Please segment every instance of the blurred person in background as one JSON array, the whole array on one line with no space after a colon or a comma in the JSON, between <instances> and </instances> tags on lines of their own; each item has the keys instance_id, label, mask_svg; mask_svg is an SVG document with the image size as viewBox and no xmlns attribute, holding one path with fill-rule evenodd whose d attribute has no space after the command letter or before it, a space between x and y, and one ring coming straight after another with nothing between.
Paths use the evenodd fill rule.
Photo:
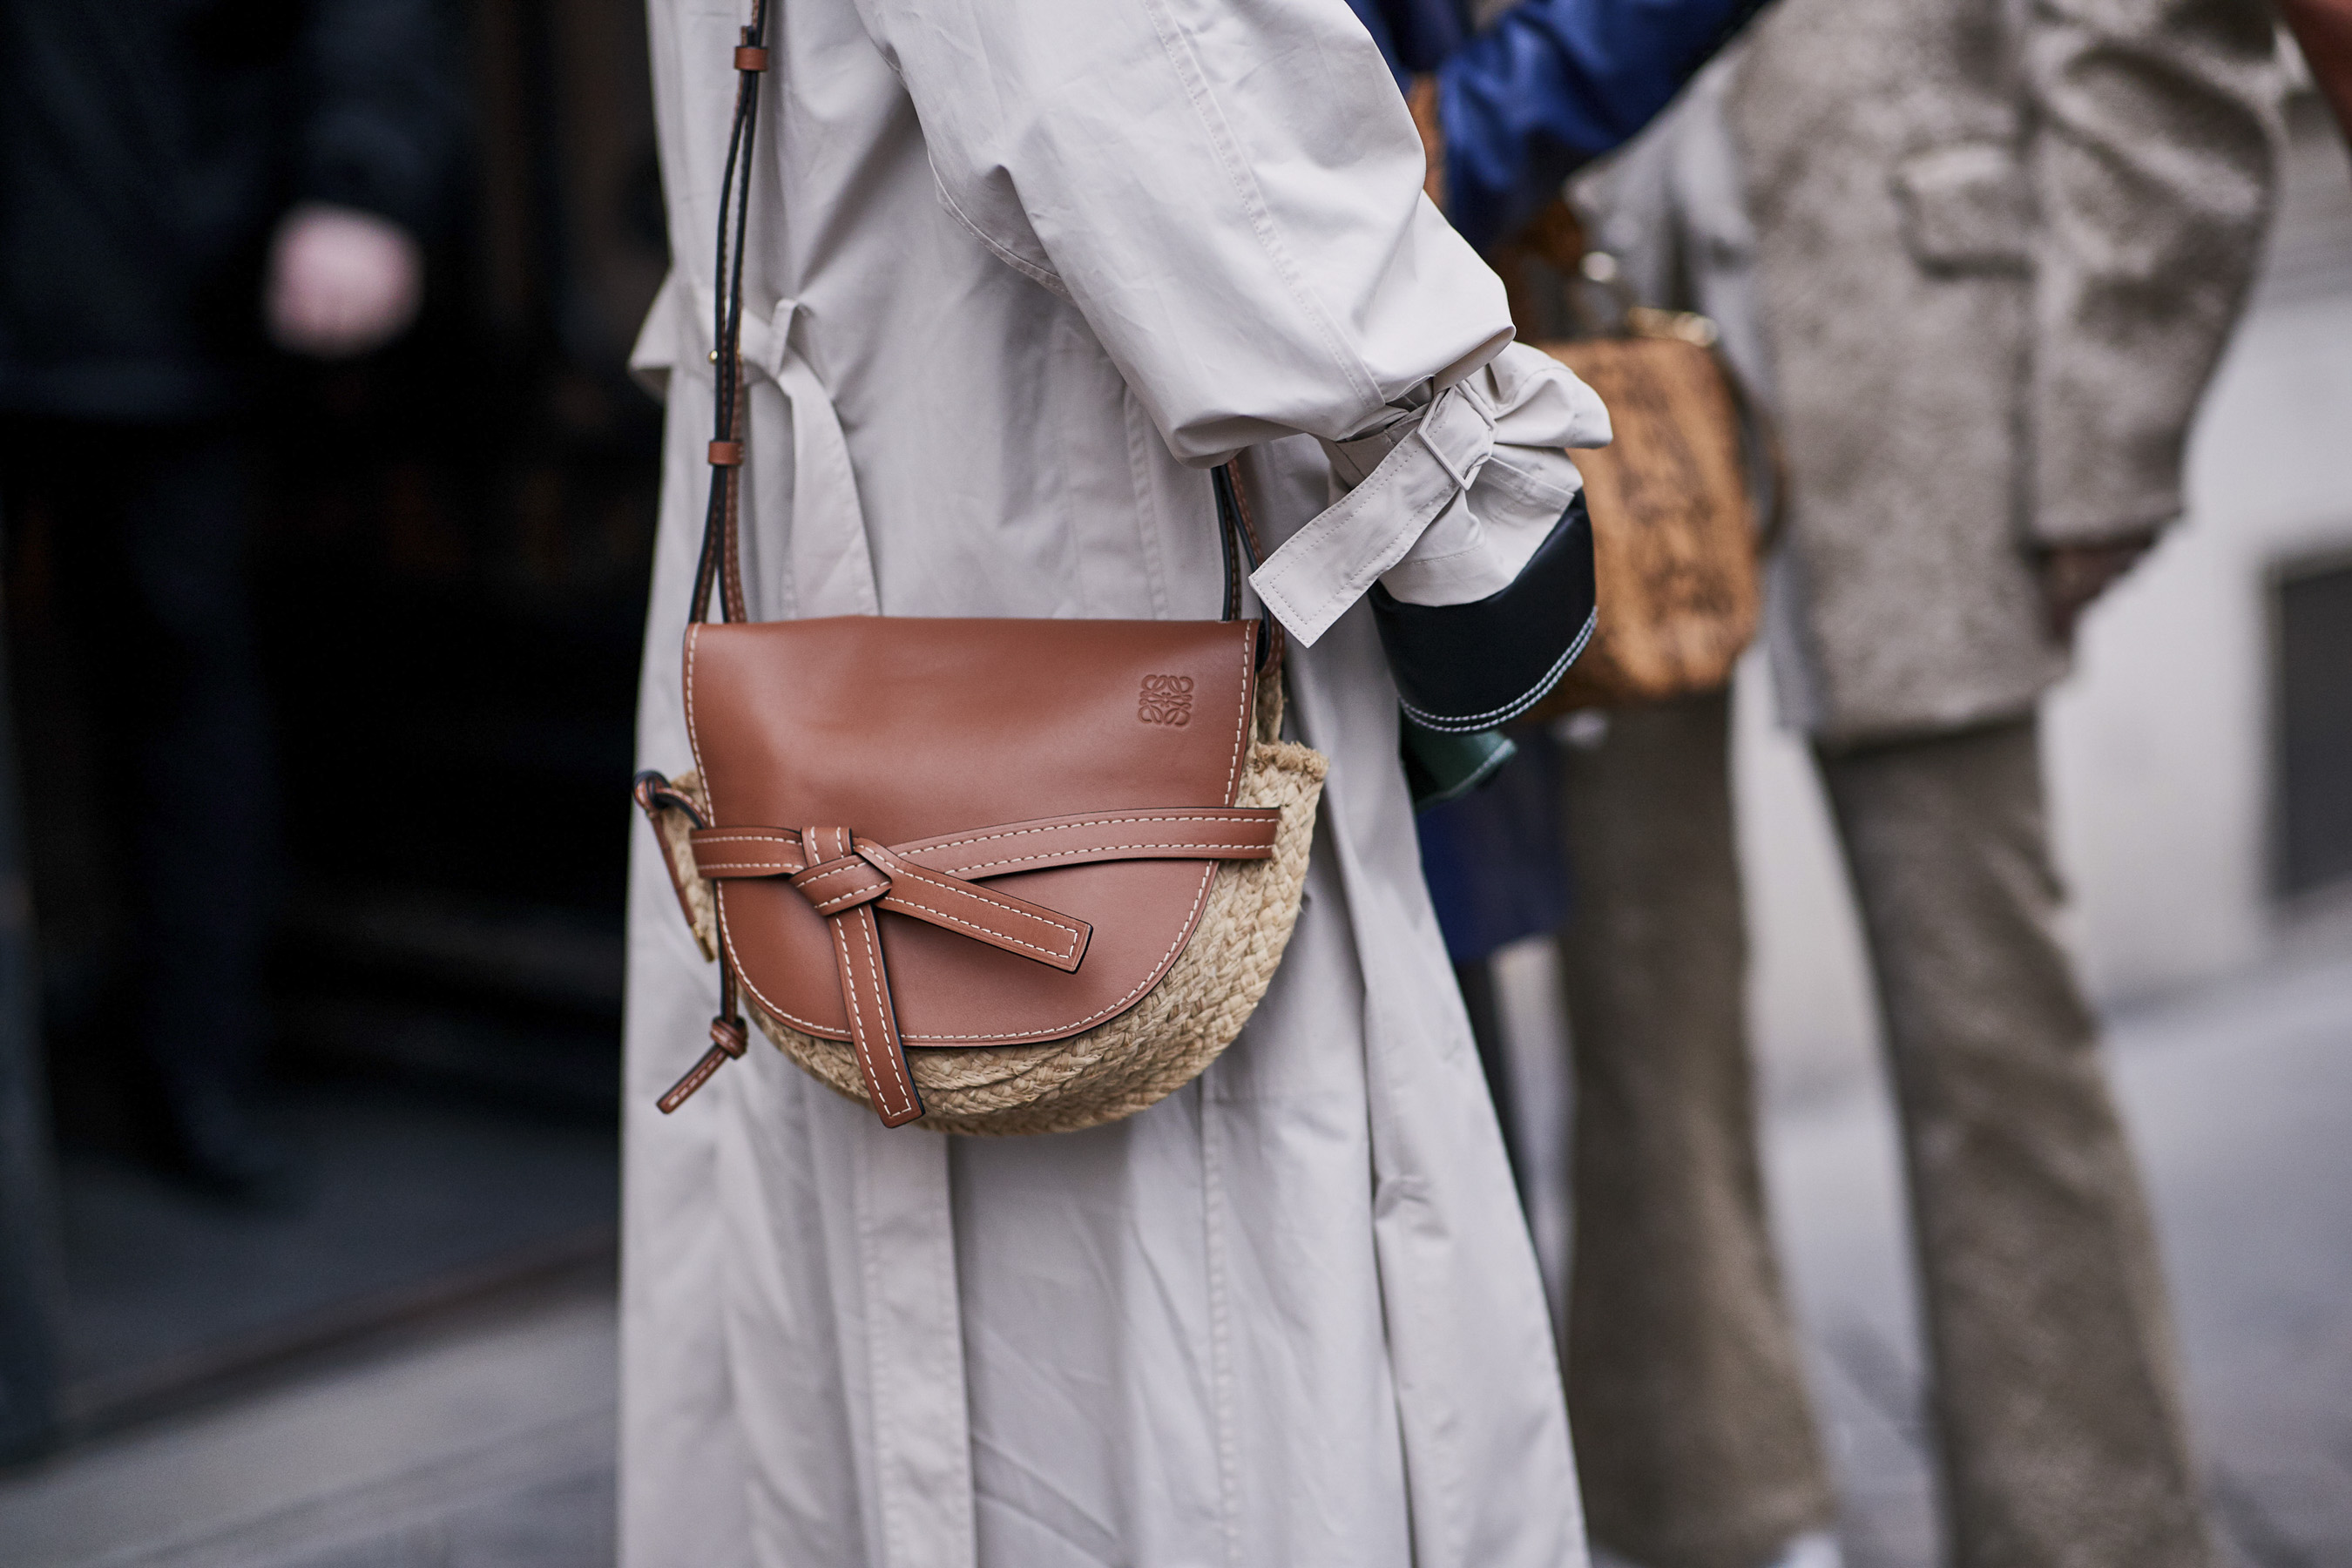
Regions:
<instances>
[{"instance_id":1,"label":"blurred person in background","mask_svg":"<svg viewBox=\"0 0 2352 1568\"><path fill-rule=\"evenodd\" d=\"M153 1152L187 1178L234 1198L282 1195L294 1173L289 1153L254 1122L251 1100L268 1028L258 986L273 871L273 766L247 599L245 552L255 489L250 440L264 416L269 349L326 361L365 353L404 330L422 300L422 237L436 223L454 142L454 106L435 0L172 0L121 5L91 0L0 0L0 503L12 578L37 574L77 668L70 673L95 738L94 772L131 908L126 985L107 987L105 1026L134 1036L137 1059L152 1068ZM27 795L38 835L47 758L27 754Z\"/></svg>"},{"instance_id":2,"label":"blurred person in background","mask_svg":"<svg viewBox=\"0 0 2352 1568\"><path fill-rule=\"evenodd\" d=\"M1862 917L1904 1134L1950 1560L1956 1568L2204 1568L2212 1559L2186 1439L2165 1294L2143 1194L2097 1052L2097 1027L2057 932L2063 893L2049 844L2037 720L2040 696L2066 671L2078 616L2180 513L2184 439L2256 262L2273 187L2277 83L2270 16L2246 0L2015 9L1984 0L1885 8L1847 0L1788 0L1594 191L1594 229L1649 299L1708 312L1753 383L1772 387L1794 485L1766 619L1782 717L1811 737ZM1569 1386L1595 1538L1642 1568L1746 1568L1835 1512L1764 1221L1741 993L1746 958L1730 825L1727 702L1718 697L1615 715L1601 745L1570 756L1563 805L1583 904L1564 944L1579 1092Z\"/></svg>"},{"instance_id":3,"label":"blurred person in background","mask_svg":"<svg viewBox=\"0 0 2352 1568\"><path fill-rule=\"evenodd\" d=\"M1766 0L1662 0L1626 5L1605 0L1349 0L1409 100L1430 165L1426 189L1459 233L1484 252L1508 239L1559 199L1562 182L1577 169L1634 138L1758 11Z\"/></svg>"}]
</instances>

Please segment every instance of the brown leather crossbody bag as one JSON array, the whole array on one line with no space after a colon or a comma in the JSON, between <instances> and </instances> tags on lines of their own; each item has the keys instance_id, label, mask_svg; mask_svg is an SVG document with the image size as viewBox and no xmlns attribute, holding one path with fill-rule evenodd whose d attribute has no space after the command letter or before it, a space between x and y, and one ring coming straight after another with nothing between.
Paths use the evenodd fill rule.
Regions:
<instances>
[{"instance_id":1,"label":"brown leather crossbody bag","mask_svg":"<svg viewBox=\"0 0 2352 1568\"><path fill-rule=\"evenodd\" d=\"M1239 616L1244 562L1258 555L1237 477L1221 468L1212 483L1227 573L1223 619L1203 622L842 617L759 623L748 619L740 568L741 259L765 8L757 5L736 57L740 95L721 199L712 485L682 665L692 773L638 775L635 795L654 823L687 920L721 979L709 1049L659 1103L668 1112L749 1046L742 1010L785 1055L883 1120L979 1134L1069 1131L1132 1114L1191 1081L1234 1039L1269 984L1297 918L1326 760L1281 739L1279 627ZM705 620L715 588L722 619Z\"/></svg>"}]
</instances>

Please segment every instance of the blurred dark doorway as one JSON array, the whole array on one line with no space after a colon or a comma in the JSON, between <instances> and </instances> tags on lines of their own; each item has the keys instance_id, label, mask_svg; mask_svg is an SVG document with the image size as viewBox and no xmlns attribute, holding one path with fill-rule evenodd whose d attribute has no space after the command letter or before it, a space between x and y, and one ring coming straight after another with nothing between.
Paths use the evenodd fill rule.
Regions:
<instances>
[{"instance_id":1,"label":"blurred dark doorway","mask_svg":"<svg viewBox=\"0 0 2352 1568\"><path fill-rule=\"evenodd\" d=\"M470 14L477 123L473 219L439 269L445 285L418 331L373 364L300 376L278 442L277 514L263 562L268 647L279 699L295 886L285 991L296 1054L395 1064L527 1100L608 1108L614 1080L626 773L658 455L658 407L627 377L625 357L666 265L640 9L629 0L479 0Z\"/></svg>"},{"instance_id":2,"label":"blurred dark doorway","mask_svg":"<svg viewBox=\"0 0 2352 1568\"><path fill-rule=\"evenodd\" d=\"M2294 900L2352 889L2352 560L2340 555L2284 565L2274 574L2274 649L2277 664L2275 880L2279 892Z\"/></svg>"},{"instance_id":3,"label":"blurred dark doorway","mask_svg":"<svg viewBox=\"0 0 2352 1568\"><path fill-rule=\"evenodd\" d=\"M123 920L104 872L114 849L62 788L81 757L72 683L42 642L42 620L80 611L34 569L13 582L19 716L68 1309L57 1357L68 1428L105 1426L437 1306L554 1276L610 1269L615 1233L621 933L633 706L657 478L659 409L626 375L627 347L667 266L641 8L634 0L473 0L450 14L463 44L470 115L464 215L432 255L424 317L392 348L335 367L284 361L268 402L253 578L278 755L284 900L271 969L273 1115L304 1157L298 1196L245 1208L180 1189L140 1162L123 1047L107 1023Z\"/></svg>"}]
</instances>

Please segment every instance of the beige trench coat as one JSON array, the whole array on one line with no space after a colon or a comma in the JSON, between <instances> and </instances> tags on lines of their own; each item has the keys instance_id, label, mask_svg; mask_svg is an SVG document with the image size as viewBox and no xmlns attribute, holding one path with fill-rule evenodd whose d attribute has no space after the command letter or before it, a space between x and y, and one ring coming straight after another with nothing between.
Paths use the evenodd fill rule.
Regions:
<instances>
[{"instance_id":1,"label":"beige trench coat","mask_svg":"<svg viewBox=\"0 0 2352 1568\"><path fill-rule=\"evenodd\" d=\"M1377 576L1425 595L1473 591L1521 549L1513 496L1562 504L1575 475L1545 448L1607 438L1591 393L1508 340L1501 289L1421 195L1420 143L1375 50L1339 0L782 0L774 20L749 246L747 575L755 614L1213 616L1222 582L1205 465L1239 447L1278 551L1256 581L1293 629L1291 730L1332 758L1302 918L1270 993L1237 1044L1199 1082L1130 1121L1076 1135L985 1141L884 1128L761 1045L668 1119L651 1102L699 1051L716 995L641 825L633 865L627 1016L622 1549L627 1567L1150 1568L1577 1568L1585 1560L1575 1480L1544 1300L1458 998L1419 875L1389 679L1360 593ZM653 0L653 46L676 273L646 324L636 363L667 385L668 447L638 734L643 766L688 767L677 668L710 426L709 262L740 12L723 0ZM1394 461L1337 506L1326 447L1365 434Z\"/></svg>"}]
</instances>

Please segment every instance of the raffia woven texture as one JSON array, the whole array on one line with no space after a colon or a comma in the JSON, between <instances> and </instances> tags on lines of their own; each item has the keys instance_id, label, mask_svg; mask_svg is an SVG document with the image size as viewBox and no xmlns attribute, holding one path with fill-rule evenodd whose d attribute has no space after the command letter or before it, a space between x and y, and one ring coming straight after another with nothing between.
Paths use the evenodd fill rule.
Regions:
<instances>
[{"instance_id":1,"label":"raffia woven texture","mask_svg":"<svg viewBox=\"0 0 2352 1568\"><path fill-rule=\"evenodd\" d=\"M1723 371L1707 349L1669 337L1625 337L1540 344L1601 395L1615 435L1609 447L1575 452L1591 515L1600 609L1593 640L1534 715L1545 719L1585 707L1634 705L1721 688L1753 637L1759 614L1758 545L1741 447L1739 411Z\"/></svg>"}]
</instances>

